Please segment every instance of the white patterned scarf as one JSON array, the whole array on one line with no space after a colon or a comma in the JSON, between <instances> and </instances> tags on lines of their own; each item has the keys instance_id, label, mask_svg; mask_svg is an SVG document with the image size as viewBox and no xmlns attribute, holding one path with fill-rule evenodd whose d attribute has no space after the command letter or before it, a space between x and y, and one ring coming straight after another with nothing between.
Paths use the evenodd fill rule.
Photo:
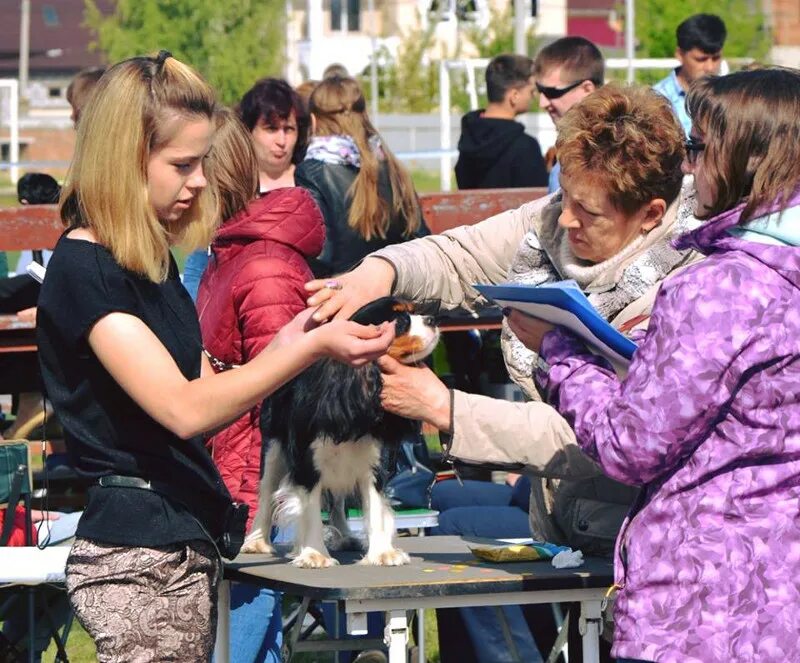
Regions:
<instances>
[{"instance_id":1,"label":"white patterned scarf","mask_svg":"<svg viewBox=\"0 0 800 663\"><path fill-rule=\"evenodd\" d=\"M347 165L358 169L361 165L361 154L353 138L348 135L328 135L326 136L313 136L309 142L306 152L305 159L312 159L335 165ZM380 137L375 134L369 138L369 145L379 162L385 159Z\"/></svg>"},{"instance_id":2,"label":"white patterned scarf","mask_svg":"<svg viewBox=\"0 0 800 663\"><path fill-rule=\"evenodd\" d=\"M672 271L686 261L688 251L679 251L672 247L672 240L695 227L698 222L693 216L694 200L694 185L687 182L675 202L669 207L661 224L647 234L638 237L610 259L600 263L592 264L577 258L570 249L566 231L558 225L561 198L557 195L542 212L536 227L525 236L508 273L508 281L535 285L567 279L575 280L598 312L607 320L611 320L627 306L644 295L653 286L661 281ZM516 373L530 378L536 357L535 353L524 346L504 321L502 333L505 360L512 375Z\"/></svg>"}]
</instances>

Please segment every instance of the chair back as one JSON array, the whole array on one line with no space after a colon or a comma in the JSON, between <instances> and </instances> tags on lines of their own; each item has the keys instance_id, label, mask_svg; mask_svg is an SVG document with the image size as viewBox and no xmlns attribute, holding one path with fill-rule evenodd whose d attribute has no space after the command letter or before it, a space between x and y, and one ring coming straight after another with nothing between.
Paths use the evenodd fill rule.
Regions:
<instances>
[{"instance_id":1,"label":"chair back","mask_svg":"<svg viewBox=\"0 0 800 663\"><path fill-rule=\"evenodd\" d=\"M30 446L25 440L1 440L0 445L0 509L5 508L6 512L0 536L0 546L5 546L8 542L11 532L14 519L14 512L21 499L24 503L26 515L26 545L32 545L30 499L33 485L32 476Z\"/></svg>"}]
</instances>

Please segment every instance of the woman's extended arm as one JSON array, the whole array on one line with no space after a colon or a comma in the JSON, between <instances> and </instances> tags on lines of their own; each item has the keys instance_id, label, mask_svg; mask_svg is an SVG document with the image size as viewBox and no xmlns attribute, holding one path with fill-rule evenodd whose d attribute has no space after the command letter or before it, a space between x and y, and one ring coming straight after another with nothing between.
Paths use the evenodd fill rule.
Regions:
<instances>
[{"instance_id":1,"label":"woman's extended arm","mask_svg":"<svg viewBox=\"0 0 800 663\"><path fill-rule=\"evenodd\" d=\"M319 318L347 317L361 306L378 297L393 294L413 302L438 302L445 311L462 306L471 308L481 296L471 285L478 283L497 283L506 280L508 271L525 235L533 226L533 222L550 201L550 196L526 204L515 210L504 212L474 225L456 228L443 233L389 246L372 254L353 270L337 278L343 287L335 292L325 288L326 279L313 281L306 287L314 294L309 300L309 306L320 306Z\"/></svg>"},{"instance_id":2,"label":"woman's extended arm","mask_svg":"<svg viewBox=\"0 0 800 663\"><path fill-rule=\"evenodd\" d=\"M185 378L163 344L139 318L125 313L111 313L101 318L91 329L88 338L89 344L101 363L134 401L163 426L184 439L212 430L234 419L260 401L322 356L327 355L354 365L360 365L376 358L386 351L394 335L393 327L388 325L381 328L361 326L347 321L337 321L308 330L311 311L304 311L282 330L267 348L239 369L191 380Z\"/></svg>"},{"instance_id":3,"label":"woman's extended arm","mask_svg":"<svg viewBox=\"0 0 800 663\"><path fill-rule=\"evenodd\" d=\"M712 278L698 279L696 273L688 271L664 283L656 301L647 335L635 354L626 378L622 383L604 360L592 354L572 335L561 327L546 334L542 342L540 357L544 364L536 372L536 380L545 391L547 397L572 425L581 448L597 461L610 477L634 485L645 484L670 471L698 447L717 423L721 412L739 388L748 368L756 363L754 356L758 327L753 323L746 299L714 294L720 287ZM725 301L727 305L716 310L705 302ZM735 328L752 331L745 334L731 334Z\"/></svg>"},{"instance_id":4,"label":"woman's extended arm","mask_svg":"<svg viewBox=\"0 0 800 663\"><path fill-rule=\"evenodd\" d=\"M513 465L544 477L574 480L599 475L600 469L582 453L566 420L551 406L540 401L514 402L448 389L430 369L424 366L405 366L385 355L379 361L383 374L382 404L388 411L410 418L421 420L450 435L447 452L453 458L475 464Z\"/></svg>"}]
</instances>

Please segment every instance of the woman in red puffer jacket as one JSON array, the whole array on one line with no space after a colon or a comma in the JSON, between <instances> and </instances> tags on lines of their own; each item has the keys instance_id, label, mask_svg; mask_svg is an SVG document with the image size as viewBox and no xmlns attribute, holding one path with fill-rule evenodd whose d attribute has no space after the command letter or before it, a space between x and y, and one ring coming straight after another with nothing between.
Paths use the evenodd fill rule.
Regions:
<instances>
[{"instance_id":1,"label":"woman in red puffer jacket","mask_svg":"<svg viewBox=\"0 0 800 663\"><path fill-rule=\"evenodd\" d=\"M204 346L217 370L245 363L263 349L283 326L306 307L305 283L313 278L305 259L317 256L321 250L325 235L323 218L311 195L304 189L292 187L275 189L258 198L258 172L250 136L232 111L224 110L220 114L212 151L209 155L207 167L212 186L218 190L220 217L225 219L211 247L211 257L199 287L197 303ZM249 504L251 522L257 507L262 438L259 426L260 406L257 406L210 439L212 455L229 490L235 499Z\"/></svg>"}]
</instances>

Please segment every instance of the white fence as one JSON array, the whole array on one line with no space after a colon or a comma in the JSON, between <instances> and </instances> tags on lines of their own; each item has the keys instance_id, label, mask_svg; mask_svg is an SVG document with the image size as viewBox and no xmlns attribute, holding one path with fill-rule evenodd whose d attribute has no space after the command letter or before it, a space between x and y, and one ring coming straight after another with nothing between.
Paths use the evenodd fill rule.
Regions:
<instances>
[{"instance_id":1,"label":"white fence","mask_svg":"<svg viewBox=\"0 0 800 663\"><path fill-rule=\"evenodd\" d=\"M0 127L8 131L10 174L11 182L15 185L19 177L19 87L17 79L0 79ZM3 131L3 141L7 140Z\"/></svg>"}]
</instances>

